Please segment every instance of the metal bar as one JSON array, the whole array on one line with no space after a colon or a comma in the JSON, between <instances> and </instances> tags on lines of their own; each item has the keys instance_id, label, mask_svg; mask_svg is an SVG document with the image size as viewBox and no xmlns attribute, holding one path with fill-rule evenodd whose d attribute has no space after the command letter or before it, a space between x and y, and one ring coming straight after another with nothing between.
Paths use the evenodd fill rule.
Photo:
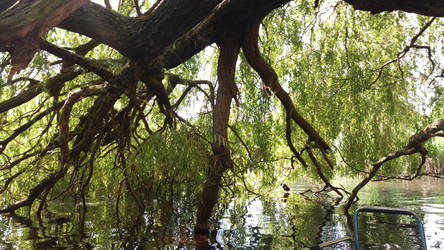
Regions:
<instances>
[{"instance_id":1,"label":"metal bar","mask_svg":"<svg viewBox=\"0 0 444 250\"><path fill-rule=\"evenodd\" d=\"M354 226L355 236L356 250L359 250L359 242L358 221L358 217L359 213L364 212L382 213L395 214L409 215L414 217L416 220L419 227L423 250L427 250L427 247L425 238L424 229L423 225L419 217L413 212L405 209L397 208L382 207L372 206L365 206L357 209L354 215Z\"/></svg>"},{"instance_id":2,"label":"metal bar","mask_svg":"<svg viewBox=\"0 0 444 250\"><path fill-rule=\"evenodd\" d=\"M307 250L320 249L324 247L336 244L342 242L350 240L352 241L352 245L353 244L353 240L352 237L348 236L346 236L346 237L338 239L325 242L322 243L314 246L312 246L308 248L304 248L301 250Z\"/></svg>"}]
</instances>

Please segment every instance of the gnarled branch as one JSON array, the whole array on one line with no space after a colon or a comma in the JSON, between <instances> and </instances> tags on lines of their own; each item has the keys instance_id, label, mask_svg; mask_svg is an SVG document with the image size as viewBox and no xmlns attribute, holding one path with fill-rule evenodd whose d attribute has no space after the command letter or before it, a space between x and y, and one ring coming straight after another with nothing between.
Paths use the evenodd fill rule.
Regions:
<instances>
[{"instance_id":1,"label":"gnarled branch","mask_svg":"<svg viewBox=\"0 0 444 250\"><path fill-rule=\"evenodd\" d=\"M359 190L363 188L367 183L371 181L383 164L394 159L407 155L411 155L416 153L420 153L422 158L421 162L417 168L416 173L411 177L415 177L419 176L419 172L425 161L425 155L429 152L424 148L424 143L428 141L431 138L438 136L440 136L440 132L444 130L444 117L436 120L430 124L423 130L416 134L410 137L407 145L402 149L381 158L377 162L372 164L372 169L368 174L353 190L344 207L346 211L348 210L357 197Z\"/></svg>"}]
</instances>

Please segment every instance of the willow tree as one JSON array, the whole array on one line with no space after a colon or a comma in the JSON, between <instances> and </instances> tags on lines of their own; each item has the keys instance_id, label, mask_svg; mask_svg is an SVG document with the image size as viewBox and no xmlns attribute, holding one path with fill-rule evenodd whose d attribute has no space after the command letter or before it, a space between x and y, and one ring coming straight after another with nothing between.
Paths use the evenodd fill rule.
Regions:
<instances>
[{"instance_id":1,"label":"willow tree","mask_svg":"<svg viewBox=\"0 0 444 250\"><path fill-rule=\"evenodd\" d=\"M439 30L437 18L406 18L402 13L371 16L366 12L353 11L351 7L375 13L398 10L436 17L444 16L444 3L437 1L340 1L331 9L331 2L276 0L198 0L120 1L115 10L107 0L103 6L86 0L7 0L0 4L0 47L3 51L1 66L2 79L0 92L2 193L9 193L13 202L2 209L1 213L12 212L40 200L39 211L56 185L67 182L82 196L91 180L106 177L99 171L94 171L94 165L105 157L113 156L110 163L116 165L121 174L113 183L121 189L123 184L143 208L143 203L132 188L137 179L130 176L138 172L138 158L130 153L142 148L150 152L148 159L152 164L165 164L156 146L188 154L194 153L176 146L190 147L196 152L194 164L202 164L197 158L205 158L206 169L196 219L196 229L206 229L225 174L251 168L257 157L272 162L272 154L283 150L287 164L295 171L309 169L325 183L325 190L333 190L340 197L348 195L347 208L356 200L357 192L376 175L383 164L401 156L419 153L421 157L410 178L419 176L427 154L424 143L434 136L442 136L444 119L438 119L423 130L413 127L421 122L406 122L404 117L421 117L405 99L415 74L425 67L423 80L431 81L439 93L441 63L437 62L435 48L419 42L424 35L431 41L440 41L435 35ZM349 166L366 177L352 192L333 186L329 181L337 167L349 159L362 159ZM406 147L389 154L393 147L378 151L367 149L362 145L390 140L390 116L400 106L409 111L397 119L396 129L403 132L397 137L397 147L403 137ZM202 60L211 56L199 54L203 49L217 47L215 73L215 79L202 79L198 67L203 67ZM178 110L191 109L190 96L202 96L207 110L197 119L184 117ZM385 49L372 39L384 39L378 33L384 31L384 24L396 29L392 43ZM252 150L260 135L247 133L258 129L275 140L274 144L263 137L259 142L271 147L258 155ZM174 139L171 133L186 127L192 129L184 141ZM252 110L264 116L257 118L245 115L238 125L230 114L247 114ZM397 28L403 18L413 23L413 30L403 32ZM392 110L379 116L366 110L365 105ZM376 141L369 132L366 138L361 130L373 130L378 137ZM377 157L388 154L371 165L367 156ZM336 17L325 17L320 10L335 13ZM368 36L363 32L376 27L377 31ZM407 59L424 63L407 64L402 61ZM359 145L364 153L354 158ZM432 25L436 32L423 35ZM177 143L175 147L167 144L173 141ZM343 123L331 122L337 118ZM355 136L365 139L357 142ZM289 146L282 150L281 143ZM394 105L384 106L385 101Z\"/></svg>"}]
</instances>

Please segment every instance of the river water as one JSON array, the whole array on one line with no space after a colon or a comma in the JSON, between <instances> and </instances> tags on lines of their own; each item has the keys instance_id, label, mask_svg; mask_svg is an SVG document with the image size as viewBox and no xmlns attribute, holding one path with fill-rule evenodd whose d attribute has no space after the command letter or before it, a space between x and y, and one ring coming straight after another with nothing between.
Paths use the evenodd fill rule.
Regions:
<instances>
[{"instance_id":1,"label":"river water","mask_svg":"<svg viewBox=\"0 0 444 250\"><path fill-rule=\"evenodd\" d=\"M352 220L347 220L340 207L332 204L332 200L324 195L316 196L308 193L304 196L299 194L313 185L303 183L289 184L291 191L287 194L280 190L270 193L270 197L261 197L244 195L225 200L217 209L213 223L215 225L208 238L195 238L192 233L193 207L184 196L179 200L153 201L150 206L142 211L130 200L121 202L119 206L105 198L89 199L85 207L77 202L60 202L50 205L42 219L25 216L0 216L0 249L192 249L205 244L210 249L298 249L352 235ZM426 238L428 249L444 249L444 180L423 178L412 182L398 181L371 183L360 193L360 201L352 210L364 205L396 207L412 210L418 215L424 224ZM418 249L419 238L415 224L408 216L364 214L360 218L360 229L361 249ZM349 242L343 242L323 249L352 249ZM354 181L339 180L342 185L350 185Z\"/></svg>"}]
</instances>

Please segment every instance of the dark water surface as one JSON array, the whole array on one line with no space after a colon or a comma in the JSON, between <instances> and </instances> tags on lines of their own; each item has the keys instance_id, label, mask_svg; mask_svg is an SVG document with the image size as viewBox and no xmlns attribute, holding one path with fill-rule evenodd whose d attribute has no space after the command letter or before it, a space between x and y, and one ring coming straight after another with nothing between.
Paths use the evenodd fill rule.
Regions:
<instances>
[{"instance_id":1,"label":"dark water surface","mask_svg":"<svg viewBox=\"0 0 444 250\"><path fill-rule=\"evenodd\" d=\"M143 211L139 210L134 202L124 201L117 208L114 202L108 202L105 198L87 202L86 208L78 202L71 202L52 204L41 219L34 218L30 220L27 216L0 217L0 249L195 249L196 241L192 234L193 210L192 204L188 204L185 196L179 200L155 201ZM274 190L268 198L252 196L232 199L220 205L216 214L215 229L210 232L209 238L196 239L201 243L215 249L298 249L324 242L341 238L347 235L352 235L351 224L339 206L334 206L328 197L317 197L310 194L305 197L299 194L310 186L306 184L292 184L290 193L284 197L283 190ZM410 182L396 181L370 184L361 192L358 206L371 205L397 207L409 209L417 213L424 223L428 249L444 249L444 180L424 178ZM365 249L418 249L417 244L419 240L417 231L409 217L403 216L379 216L371 214L360 216L360 236ZM342 243L326 249L352 249L348 243ZM340 180L341 184L348 186L347 180Z\"/></svg>"}]
</instances>

